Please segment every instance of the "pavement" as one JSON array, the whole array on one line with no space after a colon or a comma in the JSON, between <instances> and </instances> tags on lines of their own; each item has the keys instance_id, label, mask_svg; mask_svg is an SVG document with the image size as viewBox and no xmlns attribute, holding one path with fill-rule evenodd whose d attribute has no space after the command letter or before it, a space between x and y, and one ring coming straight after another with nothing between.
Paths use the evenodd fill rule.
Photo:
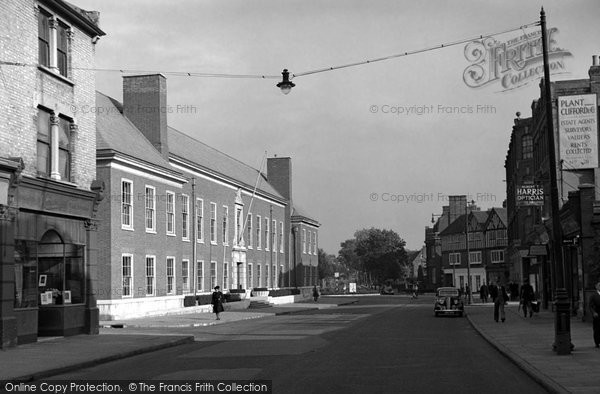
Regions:
<instances>
[{"instance_id":1,"label":"pavement","mask_svg":"<svg viewBox=\"0 0 600 394\"><path fill-rule=\"evenodd\" d=\"M358 297L323 297L318 303L306 302L273 306L265 308L228 311L221 314L221 320L216 320L213 313L184 313L118 321L101 321L101 334L93 336L83 335L69 337L39 338L38 342L0 351L0 380L21 381L37 380L70 371L165 348L193 342L195 337L188 335L148 335L128 334L119 327L197 327L230 323L235 321L302 312L317 309L328 309L356 302ZM538 382L550 393L600 393L600 350L594 347L591 324L572 318L571 323L571 340L575 349L568 355L557 355L552 349L554 338L554 316L552 312L543 310L530 318L525 318L518 312L518 303L510 303L506 308L506 323L496 323L493 319L493 304L476 303L466 307L466 315L473 328L494 347Z\"/></svg>"}]
</instances>

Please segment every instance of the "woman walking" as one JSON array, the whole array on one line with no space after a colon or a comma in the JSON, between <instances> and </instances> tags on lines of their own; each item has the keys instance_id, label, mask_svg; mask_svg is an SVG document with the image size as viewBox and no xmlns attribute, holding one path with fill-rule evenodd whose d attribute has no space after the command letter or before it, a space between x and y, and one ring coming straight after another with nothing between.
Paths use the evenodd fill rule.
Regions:
<instances>
[{"instance_id":1,"label":"woman walking","mask_svg":"<svg viewBox=\"0 0 600 394\"><path fill-rule=\"evenodd\" d=\"M212 294L212 300L211 302L213 307L213 311L216 315L216 320L220 320L220 316L219 314L224 311L224 307L223 304L224 298L223 294L220 290L220 286L216 286L213 293Z\"/></svg>"}]
</instances>

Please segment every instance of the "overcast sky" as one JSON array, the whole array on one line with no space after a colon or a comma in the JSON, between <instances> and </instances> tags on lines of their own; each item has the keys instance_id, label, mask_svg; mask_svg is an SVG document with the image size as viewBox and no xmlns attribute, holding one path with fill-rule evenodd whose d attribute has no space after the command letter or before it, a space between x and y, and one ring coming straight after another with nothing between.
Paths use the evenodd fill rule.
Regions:
<instances>
[{"instance_id":1,"label":"overcast sky","mask_svg":"<svg viewBox=\"0 0 600 394\"><path fill-rule=\"evenodd\" d=\"M380 62L294 78L296 86L286 97L274 86L278 80L167 77L170 125L258 169L264 154L293 157L295 201L321 223L319 246L329 253L337 254L340 242L353 236L356 229L371 227L391 229L399 233L410 249L419 249L424 243L424 227L430 225L431 213L440 213L448 195L469 194L483 209L501 205L505 198L504 163L515 112L529 117L531 101L539 95L538 79L524 87L504 92L499 82L474 89L463 82L463 71L471 64L465 57L465 44ZM564 59L565 73L553 76L553 80L587 78L592 55L600 55L598 40L600 10L596 0L525 2L517 0L493 1L373 1L259 0L211 1L71 0L81 8L100 11L100 27L108 34L98 42L96 54L97 68L236 74L279 75L284 67L295 73L348 64L512 29L537 21L542 4L546 11L549 26L560 30L554 37L558 45L573 55ZM122 100L121 73L97 72L97 90ZM497 41L507 41L523 33L519 31L495 36Z\"/></svg>"}]
</instances>

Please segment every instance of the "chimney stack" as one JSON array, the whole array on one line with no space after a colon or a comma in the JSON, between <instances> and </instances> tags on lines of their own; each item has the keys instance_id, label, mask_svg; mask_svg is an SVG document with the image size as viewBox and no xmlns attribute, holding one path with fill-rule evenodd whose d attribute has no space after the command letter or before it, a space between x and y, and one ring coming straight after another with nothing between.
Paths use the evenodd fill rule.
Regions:
<instances>
[{"instance_id":1,"label":"chimney stack","mask_svg":"<svg viewBox=\"0 0 600 394\"><path fill-rule=\"evenodd\" d=\"M164 157L168 161L167 118L168 109L167 104L167 97L166 78L160 74L147 75L123 76L123 113L146 137Z\"/></svg>"},{"instance_id":2,"label":"chimney stack","mask_svg":"<svg viewBox=\"0 0 600 394\"><path fill-rule=\"evenodd\" d=\"M292 197L292 169L291 158L287 157L275 157L267 159L267 181L286 199L291 203Z\"/></svg>"},{"instance_id":3,"label":"chimney stack","mask_svg":"<svg viewBox=\"0 0 600 394\"><path fill-rule=\"evenodd\" d=\"M588 72L590 78L590 82L591 92L592 93L600 94L600 70L599 57L596 55L592 55L592 65Z\"/></svg>"}]
</instances>

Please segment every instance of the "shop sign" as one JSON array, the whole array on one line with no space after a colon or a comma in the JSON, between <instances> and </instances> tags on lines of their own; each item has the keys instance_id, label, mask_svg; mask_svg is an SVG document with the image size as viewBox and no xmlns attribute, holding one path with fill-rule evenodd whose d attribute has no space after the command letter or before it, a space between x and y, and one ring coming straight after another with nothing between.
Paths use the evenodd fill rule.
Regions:
<instances>
[{"instance_id":1,"label":"shop sign","mask_svg":"<svg viewBox=\"0 0 600 394\"><path fill-rule=\"evenodd\" d=\"M597 101L596 94L562 96L558 97L558 122L560 154L560 159L563 165L563 170L572 170L594 168L598 167L598 144Z\"/></svg>"},{"instance_id":2,"label":"shop sign","mask_svg":"<svg viewBox=\"0 0 600 394\"><path fill-rule=\"evenodd\" d=\"M516 194L516 206L544 206L544 190L542 185L537 185L529 184L527 185L522 185L517 187Z\"/></svg>"}]
</instances>

